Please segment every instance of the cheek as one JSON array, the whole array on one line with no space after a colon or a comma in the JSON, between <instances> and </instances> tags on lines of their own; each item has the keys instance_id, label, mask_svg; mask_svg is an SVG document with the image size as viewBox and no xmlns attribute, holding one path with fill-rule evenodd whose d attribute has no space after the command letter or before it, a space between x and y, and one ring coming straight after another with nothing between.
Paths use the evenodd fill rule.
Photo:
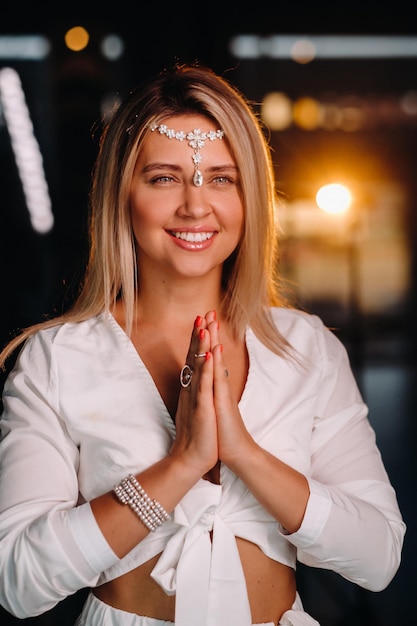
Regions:
<instances>
[{"instance_id":1,"label":"cheek","mask_svg":"<svg viewBox=\"0 0 417 626\"><path fill-rule=\"evenodd\" d=\"M136 238L139 232L140 233L143 220L143 216L134 203L131 203L130 210L132 228L135 235Z\"/></svg>"},{"instance_id":2,"label":"cheek","mask_svg":"<svg viewBox=\"0 0 417 626\"><path fill-rule=\"evenodd\" d=\"M131 193L130 200L130 207L131 219L133 228L146 227L147 224L151 225L155 216L159 214L159 211L155 210L150 211L148 206L151 206L149 198L143 193Z\"/></svg>"},{"instance_id":3,"label":"cheek","mask_svg":"<svg viewBox=\"0 0 417 626\"><path fill-rule=\"evenodd\" d=\"M227 220L230 230L235 231L238 238L240 239L243 231L244 219L244 212L243 205L240 199L237 199L229 209L225 218Z\"/></svg>"},{"instance_id":4,"label":"cheek","mask_svg":"<svg viewBox=\"0 0 417 626\"><path fill-rule=\"evenodd\" d=\"M146 236L152 226L151 222L152 214L143 210L144 205L142 201L138 201L137 196L132 196L130 203L130 212L132 229L135 241L140 245L142 244L142 240L146 240Z\"/></svg>"}]
</instances>

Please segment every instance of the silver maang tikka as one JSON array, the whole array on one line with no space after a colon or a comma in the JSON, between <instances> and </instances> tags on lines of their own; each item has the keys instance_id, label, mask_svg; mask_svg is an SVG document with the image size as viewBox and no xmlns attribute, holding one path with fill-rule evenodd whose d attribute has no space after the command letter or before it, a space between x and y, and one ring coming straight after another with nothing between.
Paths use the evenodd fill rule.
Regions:
<instances>
[{"instance_id":1,"label":"silver maang tikka","mask_svg":"<svg viewBox=\"0 0 417 626\"><path fill-rule=\"evenodd\" d=\"M203 176L199 168L202 158L199 150L204 147L206 140L214 141L214 140L223 138L224 134L222 130L203 132L199 129L195 129L191 132L177 131L170 129L164 124L152 124L150 127L151 132L157 130L162 135L164 135L170 139L175 139L179 141L187 140L189 145L194 151L192 157L195 169L195 172L193 178L193 184L199 188L203 183Z\"/></svg>"}]
</instances>

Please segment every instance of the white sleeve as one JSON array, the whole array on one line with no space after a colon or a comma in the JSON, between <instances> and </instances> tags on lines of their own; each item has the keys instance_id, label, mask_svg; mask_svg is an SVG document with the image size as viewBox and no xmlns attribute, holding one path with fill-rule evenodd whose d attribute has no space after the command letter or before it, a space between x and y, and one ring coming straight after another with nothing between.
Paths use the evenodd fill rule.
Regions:
<instances>
[{"instance_id":1,"label":"white sleeve","mask_svg":"<svg viewBox=\"0 0 417 626\"><path fill-rule=\"evenodd\" d=\"M323 327L323 332L318 334L321 341L320 352L324 363L315 423L312 434L311 469L309 478L310 495L302 525L298 531L285 537L298 549L298 559L305 564L335 571L350 581L372 591L380 591L388 585L399 567L405 531L405 527L398 505L396 495L387 475L376 441L375 433L368 420L367 408L361 397L351 369L345 348L333 334Z\"/></svg>"},{"instance_id":2,"label":"white sleeve","mask_svg":"<svg viewBox=\"0 0 417 626\"><path fill-rule=\"evenodd\" d=\"M1 434L0 447L0 603L8 611L19 618L36 616L50 609L63 599L82 588L95 585L102 569L118 561L117 556L111 551L95 521L88 503L78 506L78 487L77 474L79 459L77 443L73 440L59 414L59 402L52 354L53 348L46 332L41 332L27 342L5 384L3 398L4 409L0 423Z\"/></svg>"}]
</instances>

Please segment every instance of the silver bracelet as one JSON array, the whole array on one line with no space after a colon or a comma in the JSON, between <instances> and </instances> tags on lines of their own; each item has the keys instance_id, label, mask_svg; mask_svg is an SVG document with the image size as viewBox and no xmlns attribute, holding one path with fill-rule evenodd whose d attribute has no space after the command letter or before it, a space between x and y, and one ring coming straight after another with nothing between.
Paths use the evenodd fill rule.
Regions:
<instances>
[{"instance_id":1,"label":"silver bracelet","mask_svg":"<svg viewBox=\"0 0 417 626\"><path fill-rule=\"evenodd\" d=\"M124 504L128 504L146 527L152 532L165 522L171 519L171 517L157 500L151 499L139 483L133 474L130 474L117 485L115 485L113 490L120 502Z\"/></svg>"}]
</instances>

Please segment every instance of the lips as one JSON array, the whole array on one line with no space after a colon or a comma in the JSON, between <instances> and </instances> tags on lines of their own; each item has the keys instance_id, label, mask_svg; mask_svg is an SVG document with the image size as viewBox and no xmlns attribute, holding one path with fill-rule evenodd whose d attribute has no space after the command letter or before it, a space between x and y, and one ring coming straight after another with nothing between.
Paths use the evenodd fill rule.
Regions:
<instances>
[{"instance_id":1,"label":"lips","mask_svg":"<svg viewBox=\"0 0 417 626\"><path fill-rule=\"evenodd\" d=\"M178 239L191 243L201 243L210 239L214 236L215 233L213 231L205 232L174 231L171 231L171 234Z\"/></svg>"}]
</instances>

